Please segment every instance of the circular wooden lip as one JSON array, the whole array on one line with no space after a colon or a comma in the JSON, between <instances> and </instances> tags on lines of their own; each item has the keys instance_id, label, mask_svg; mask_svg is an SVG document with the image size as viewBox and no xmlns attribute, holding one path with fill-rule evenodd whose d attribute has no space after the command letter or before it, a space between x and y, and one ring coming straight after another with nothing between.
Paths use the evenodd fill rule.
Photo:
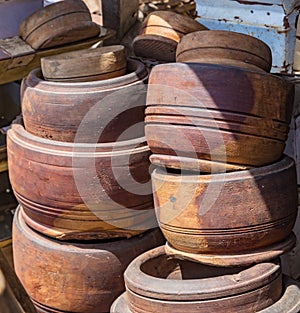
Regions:
<instances>
[{"instance_id":1,"label":"circular wooden lip","mask_svg":"<svg viewBox=\"0 0 300 313\"><path fill-rule=\"evenodd\" d=\"M284 291L282 297L276 302L272 305L256 313L281 313L283 308L285 313L298 313L300 310L300 284L299 282L288 277L283 274ZM111 308L111 313L134 313L130 309L127 301L126 292L124 292L120 297L116 299ZM293 302L294 299L298 299L297 303Z\"/></svg>"},{"instance_id":2,"label":"circular wooden lip","mask_svg":"<svg viewBox=\"0 0 300 313\"><path fill-rule=\"evenodd\" d=\"M190 50L199 49L216 48L220 48L245 52L253 55L259 58L268 64L268 67L271 68L272 58L272 54L271 50L268 45L261 40L255 37L245 34L224 30L204 30L187 34L183 37L178 45L176 56L177 58L186 51ZM255 44L258 48L253 50L254 49L246 49L244 42L251 43ZM215 36L220 36L222 41L214 40L214 43L207 43L208 39L213 40ZM232 46L230 45L233 39L239 39L238 41L239 45ZM187 48L185 48L185 42L193 43ZM194 39L197 38L197 40Z\"/></svg>"},{"instance_id":3,"label":"circular wooden lip","mask_svg":"<svg viewBox=\"0 0 300 313\"><path fill-rule=\"evenodd\" d=\"M234 171L227 173L216 173L199 175L199 173L195 173L191 172L187 175L182 176L181 174L168 173L160 167L155 168L151 175L158 180L165 181L167 176L167 180L176 183L181 183L182 181L188 183L207 183L212 181L216 182L221 181L223 182L224 180L229 181L248 179L254 179L252 177L265 176L285 170L294 166L294 160L288 156L284 156L281 160L272 164L260 167L252 168L245 170L240 170Z\"/></svg>"},{"instance_id":4,"label":"circular wooden lip","mask_svg":"<svg viewBox=\"0 0 300 313\"><path fill-rule=\"evenodd\" d=\"M31 150L49 155L62 156L70 158L79 157L93 158L106 157L111 157L136 154L150 150L146 143L146 138L142 137L123 141L116 142L91 144L87 143L78 143L66 142L51 140L36 136L26 131L24 127L20 124L13 124L11 129L8 132L8 136L11 140L27 150Z\"/></svg>"},{"instance_id":5,"label":"circular wooden lip","mask_svg":"<svg viewBox=\"0 0 300 313\"><path fill-rule=\"evenodd\" d=\"M108 240L98 240L89 242L75 241L70 242L66 241L62 241L58 239L52 238L37 232L28 226L22 216L22 208L18 206L14 216L14 224L25 237L27 237L27 240L38 243L38 245L44 247L48 250L54 250L60 252L66 253L65 247L68 246L68 251L72 253L84 254L88 254L99 253L104 248L103 253L110 253L110 248L116 248L121 245L124 245L125 250L128 245L135 241L138 243L140 236L145 236L154 232L154 228L137 236L127 239L122 238L118 239L114 238L114 241Z\"/></svg>"},{"instance_id":6,"label":"circular wooden lip","mask_svg":"<svg viewBox=\"0 0 300 313\"><path fill-rule=\"evenodd\" d=\"M230 134L234 137L235 133L242 137L246 136L250 138L263 138L273 143L277 141L279 143L284 144L287 138L288 130L288 125L284 132L280 129L272 128L266 125L262 125L265 119L261 118L261 123L256 125L252 125L228 121L226 120L218 120L192 116L180 115L151 114L146 110L145 124L151 126L172 127L177 129L181 129L193 131L193 130L200 131L220 132L222 134ZM274 124L279 125L276 121Z\"/></svg>"},{"instance_id":7,"label":"circular wooden lip","mask_svg":"<svg viewBox=\"0 0 300 313\"><path fill-rule=\"evenodd\" d=\"M204 107L196 107L198 106L191 107L181 106L178 104L174 103L174 105L168 104L147 104L146 111L145 110L146 117L158 116L169 117L173 117L182 116L193 121L193 119L204 119L215 124L215 125L220 122L229 123L233 123L254 127L264 127L278 132L279 133L284 133L288 132L289 128L289 123L286 121L272 120L272 127L268 126L265 126L265 122L263 116L256 115L252 116L242 111L238 112L223 112L222 109L218 110L211 109ZM238 120L231 121L231 116L238 118L243 121L236 121ZM195 123L188 123L184 122L184 125L189 124L195 125ZM247 122L244 121L245 117L247 118Z\"/></svg>"},{"instance_id":8,"label":"circular wooden lip","mask_svg":"<svg viewBox=\"0 0 300 313\"><path fill-rule=\"evenodd\" d=\"M98 231L94 230L86 230L84 233L82 230L54 227L37 222L33 219L27 216L21 204L20 205L20 215L27 225L33 229L38 231L39 233L52 238L59 241L64 242L71 240L79 241L94 240L108 240L112 239L116 240L129 239L134 236L136 236L145 232L145 229L140 229L132 230L117 228L114 229L113 227L109 230ZM21 200L19 195L16 192L16 197L20 203L25 199ZM143 215L145 211L141 211L139 215ZM98 222L97 218L92 222ZM82 224L86 221L82 220ZM109 224L109 221L104 222ZM66 217L60 217L63 219ZM133 225L134 228L137 225ZM151 212L148 214L151 215ZM114 233L114 235L111 234Z\"/></svg>"},{"instance_id":9,"label":"circular wooden lip","mask_svg":"<svg viewBox=\"0 0 300 313\"><path fill-rule=\"evenodd\" d=\"M40 68L35 69L29 73L29 74L25 79L29 87L34 86L34 88L37 88L42 91L51 91L56 90L69 92L76 95L76 92L84 92L86 89L86 92L100 91L108 87L115 88L126 86L130 86L131 84L135 84L140 82L140 80L145 79L148 75L148 71L143 63L137 60L128 58L127 60L128 70L131 72L121 77L117 77L105 80L86 82L60 82L48 81L43 79L42 72ZM124 86L124 79L126 84Z\"/></svg>"},{"instance_id":10,"label":"circular wooden lip","mask_svg":"<svg viewBox=\"0 0 300 313\"><path fill-rule=\"evenodd\" d=\"M66 252L65 250L65 246L68 246L69 251L73 253L78 253L82 254L87 253L95 253L95 249L101 249L102 243L75 243L63 242L53 238L50 238L42 234L35 231L28 226L22 216L21 209L18 205L14 218L16 227L22 232L23 236L28 237L26 238L33 242L38 242L39 245L44 247L49 250L52 249L56 251ZM111 244L106 242L105 242L104 245ZM116 241L111 243L112 245L116 243Z\"/></svg>"},{"instance_id":11,"label":"circular wooden lip","mask_svg":"<svg viewBox=\"0 0 300 313\"><path fill-rule=\"evenodd\" d=\"M40 9L33 13L24 20L21 24L19 30L19 35L25 40L37 29L44 24L64 15L68 14L79 13L87 13L87 17L89 14L89 20L92 21L91 16L88 8L84 2L80 0L70 0L66 1L60 1L47 6Z\"/></svg>"},{"instance_id":12,"label":"circular wooden lip","mask_svg":"<svg viewBox=\"0 0 300 313\"><path fill-rule=\"evenodd\" d=\"M215 35L219 35L226 40L226 44L224 44L225 48L227 45L227 39L230 44L230 39L235 38L239 39L241 38L245 40L243 41L251 41L256 43L261 47L265 49L265 51L271 54L271 50L267 44L263 41L253 36L252 36L242 33L232 31L224 30L202 30L204 31L195 32L187 34L185 38L187 40L192 36L205 36L214 37ZM210 46L213 47L217 45L215 44ZM205 41L203 44L205 45Z\"/></svg>"},{"instance_id":13,"label":"circular wooden lip","mask_svg":"<svg viewBox=\"0 0 300 313\"><path fill-rule=\"evenodd\" d=\"M40 225L42 231L46 230L42 227L48 227L46 223L33 221L22 208L26 206L26 209L31 211L33 210L42 214L46 215L50 218L60 218L64 220L70 220L82 222L92 222L99 221L99 218L93 214L91 212L89 208L84 208L79 211L64 208L50 207L46 205L37 203L27 198L15 191L15 195L21 206L22 216L27 224L33 228L37 230L37 225ZM153 208L152 198L149 196L147 200L141 204L134 205L127 207L133 210L131 217L144 217L148 214L149 210ZM110 218L105 219L104 223L111 224L115 220L116 216L120 219L119 220L127 218L127 215L122 215L122 208L116 208L116 212L112 212ZM73 230L73 227L69 228L60 228L58 225L55 229L65 233ZM95 213L101 212L101 207L99 210L95 210ZM54 231L54 228L48 231ZM122 229L126 230L125 228ZM152 212L151 215L152 218Z\"/></svg>"},{"instance_id":14,"label":"circular wooden lip","mask_svg":"<svg viewBox=\"0 0 300 313\"><path fill-rule=\"evenodd\" d=\"M299 281L297 281L283 274L284 292L281 298L276 302L272 305L258 312L259 313L279 313L283 312L282 310L283 308L285 313L298 313L300 310L300 285ZM292 300L297 299L297 303L296 303Z\"/></svg>"},{"instance_id":15,"label":"circular wooden lip","mask_svg":"<svg viewBox=\"0 0 300 313\"><path fill-rule=\"evenodd\" d=\"M52 79L62 79L85 77L111 73L124 69L125 71L127 63L125 52L125 47L121 45L115 45L111 46L107 46L73 51L47 57L41 58L41 67L44 78L51 80ZM76 61L80 63L80 67L73 66ZM89 67L89 64L94 64L93 68ZM90 73L85 72L88 67ZM107 60L110 62L105 62Z\"/></svg>"},{"instance_id":16,"label":"circular wooden lip","mask_svg":"<svg viewBox=\"0 0 300 313\"><path fill-rule=\"evenodd\" d=\"M207 173L221 173L235 171L240 171L252 169L250 166L238 165L227 163L221 163L221 162L198 159L193 158L176 156L169 155L155 154L150 155L150 161L151 163L160 167L164 167L176 169L187 170L198 172Z\"/></svg>"},{"instance_id":17,"label":"circular wooden lip","mask_svg":"<svg viewBox=\"0 0 300 313\"><path fill-rule=\"evenodd\" d=\"M171 244L167 242L165 246L165 251L167 255L179 258L212 266L221 267L248 266L255 264L259 264L274 259L287 252L293 249L296 243L296 237L294 233L291 233L284 241L277 243L271 245L266 247L244 253L238 254L200 254L184 252L177 249L171 246Z\"/></svg>"},{"instance_id":18,"label":"circular wooden lip","mask_svg":"<svg viewBox=\"0 0 300 313\"><path fill-rule=\"evenodd\" d=\"M181 59L180 57L176 58L176 62L181 63L189 63L193 62L197 63L214 64L218 64L226 66L237 67L243 69L247 69L252 71L257 72L265 73L270 71L271 66L267 66L263 68L258 65L252 64L254 63L249 63L242 60L239 60L231 58L226 58L222 59L215 57L211 56L210 58L200 57L187 58L185 61L185 58Z\"/></svg>"},{"instance_id":19,"label":"circular wooden lip","mask_svg":"<svg viewBox=\"0 0 300 313\"><path fill-rule=\"evenodd\" d=\"M248 68L241 68L234 66L230 65L216 64L205 63L191 62L178 62L174 63L168 63L160 64L156 65L154 69L153 70L162 72L166 70L167 70L171 72L175 69L185 70L183 69L188 68L199 67L204 69L215 69L221 72L227 71L229 70L233 71L238 74L240 73L252 75L260 77L266 76L270 79L277 80L286 84L292 84L286 80L284 80L279 76L274 75L274 74L263 71L255 71ZM154 84L156 83L152 81L150 83L150 84ZM153 105L150 102L149 105Z\"/></svg>"},{"instance_id":20,"label":"circular wooden lip","mask_svg":"<svg viewBox=\"0 0 300 313\"><path fill-rule=\"evenodd\" d=\"M30 300L33 302L33 303L38 313L64 313L66 312L62 311L52 308L46 306L38 302L33 299Z\"/></svg>"},{"instance_id":21,"label":"circular wooden lip","mask_svg":"<svg viewBox=\"0 0 300 313\"><path fill-rule=\"evenodd\" d=\"M246 269L242 269L238 274L232 275L224 275L217 283L215 278L194 279L186 280L170 280L153 277L142 272L141 267L145 262L163 255L165 255L165 247L163 246L149 251L139 256L130 263L124 274L125 282L128 289L137 294L155 299L176 301L216 299L220 297L224 297L238 294L254 290L276 279L281 273L280 261L275 261L267 263L262 263ZM240 279L245 276L247 280Z\"/></svg>"}]
</instances>

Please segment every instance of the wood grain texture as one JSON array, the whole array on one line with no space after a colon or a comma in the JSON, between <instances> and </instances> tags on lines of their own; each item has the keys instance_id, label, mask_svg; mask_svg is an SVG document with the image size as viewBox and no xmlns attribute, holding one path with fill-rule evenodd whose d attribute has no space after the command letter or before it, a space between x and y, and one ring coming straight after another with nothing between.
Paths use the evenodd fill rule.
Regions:
<instances>
[{"instance_id":1,"label":"wood grain texture","mask_svg":"<svg viewBox=\"0 0 300 313\"><path fill-rule=\"evenodd\" d=\"M176 53L176 62L194 62L229 65L261 71L261 70L269 72L272 65L272 54L270 48L262 41L254 37L244 34L234 32L219 30L212 30L208 31L198 31L188 34L183 37L178 45Z\"/></svg>"},{"instance_id":2,"label":"wood grain texture","mask_svg":"<svg viewBox=\"0 0 300 313\"><path fill-rule=\"evenodd\" d=\"M283 79L267 73L261 73L228 66L193 63L158 64L152 71L149 80L147 99L146 124L145 132L150 149L154 154L159 155L190 158L222 163L229 164L229 170L232 165L249 167L266 165L279 160L282 154L287 136L292 112L294 92L294 86ZM194 169L199 171L199 167Z\"/></svg>"},{"instance_id":3,"label":"wood grain texture","mask_svg":"<svg viewBox=\"0 0 300 313\"><path fill-rule=\"evenodd\" d=\"M40 61L42 57L58 54L66 52L88 48L115 35L114 31L105 29L105 28L98 26L100 31L99 36L92 38L58 47L35 51L19 37L16 37L0 40L0 83L3 84L21 79L27 75L31 71L41 66Z\"/></svg>"},{"instance_id":4,"label":"wood grain texture","mask_svg":"<svg viewBox=\"0 0 300 313\"><path fill-rule=\"evenodd\" d=\"M164 62L174 62L176 57L177 42L171 39L162 37L157 35L152 35L146 34L148 35L139 35L134 38L132 45L136 56L148 59L152 59L157 60Z\"/></svg>"},{"instance_id":5,"label":"wood grain texture","mask_svg":"<svg viewBox=\"0 0 300 313\"><path fill-rule=\"evenodd\" d=\"M106 1L100 0L101 4L101 12L103 23L102 25L111 29L115 29L117 33L116 36L120 41L130 29L136 22L138 17L139 4L139 0L112 0Z\"/></svg>"},{"instance_id":6,"label":"wood grain texture","mask_svg":"<svg viewBox=\"0 0 300 313\"><path fill-rule=\"evenodd\" d=\"M175 258L169 258L164 252L164 247L159 247L143 254L136 258L128 267L125 272L126 293L127 305L132 313L172 312L176 313L187 312L214 312L221 307L223 313L248 312L256 312L269 306L281 297L282 287L282 281L280 265L276 261L257 265L247 268L234 268L228 269L211 267Z\"/></svg>"},{"instance_id":7,"label":"wood grain texture","mask_svg":"<svg viewBox=\"0 0 300 313\"><path fill-rule=\"evenodd\" d=\"M252 250L243 251L229 254L225 251L224 253L197 253L185 252L181 250L174 248L171 244L167 242L165 246L165 253L170 257L177 257L177 258L208 265L211 266L223 267L246 266L252 266L252 265L270 261L281 256L290 251L296 246L297 239L294 233L291 233L288 237L281 241L268 246Z\"/></svg>"},{"instance_id":8,"label":"wood grain texture","mask_svg":"<svg viewBox=\"0 0 300 313\"><path fill-rule=\"evenodd\" d=\"M66 1L58 2L41 9L34 13L24 20L20 27L19 36L35 50L49 48L63 45L94 37L100 34L98 25L92 22L91 15L86 5L80 0L72 0Z\"/></svg>"},{"instance_id":9,"label":"wood grain texture","mask_svg":"<svg viewBox=\"0 0 300 313\"><path fill-rule=\"evenodd\" d=\"M111 304L125 289L123 277L123 273L130 262L138 255L161 244L164 240L158 229L148 231L143 235L128 239L109 242L77 243L63 243L40 235L27 226L21 216L21 211L19 208L14 219L13 232L13 247L15 270L24 287L35 302L36 306L43 308L44 306L57 311L83 313L95 313L108 312Z\"/></svg>"},{"instance_id":10,"label":"wood grain texture","mask_svg":"<svg viewBox=\"0 0 300 313\"><path fill-rule=\"evenodd\" d=\"M156 11L149 14L143 23L142 29L149 27L159 27L172 29L182 34L186 34L202 30L207 30L206 27L195 20L187 16L182 15L171 11ZM178 40L183 36L179 35Z\"/></svg>"},{"instance_id":11,"label":"wood grain texture","mask_svg":"<svg viewBox=\"0 0 300 313\"><path fill-rule=\"evenodd\" d=\"M181 169L187 171L197 171L201 173L221 173L242 170L250 169L251 167L247 166L237 165L225 163L193 158L177 156L170 155L156 154L151 154L150 159L151 163L157 166L164 167L171 169Z\"/></svg>"},{"instance_id":12,"label":"wood grain texture","mask_svg":"<svg viewBox=\"0 0 300 313\"><path fill-rule=\"evenodd\" d=\"M276 302L270 306L262 310L255 312L260 313L280 313L278 312L298 313L300 309L300 303L299 299L300 295L300 287L299 282L292 279L284 275L283 283L284 281L284 291L282 297ZM129 307L127 300L126 292L115 301L111 308L110 313L135 313ZM242 312L243 310L245 308L241 308ZM252 312L254 311L249 311Z\"/></svg>"},{"instance_id":13,"label":"wood grain texture","mask_svg":"<svg viewBox=\"0 0 300 313\"><path fill-rule=\"evenodd\" d=\"M285 156L281 161L268 166L242 171L209 175L201 175L186 173L179 174L167 172L157 167L152 174L152 179L156 212L160 227L171 246L178 250L190 253L197 253L214 255L221 254L229 255L247 253L251 253L258 249L263 248L282 241L289 236L292 231L297 214L297 187L294 161Z\"/></svg>"},{"instance_id":14,"label":"wood grain texture","mask_svg":"<svg viewBox=\"0 0 300 313\"><path fill-rule=\"evenodd\" d=\"M74 141L88 143L116 141L122 135L123 140L144 136L144 114L147 88L145 84L148 77L148 72L146 68L141 62L128 59L127 74L123 76L106 80L83 83L66 83L45 81L42 77L40 69L32 71L27 78L23 80L21 91L23 117L26 131L43 138L68 142ZM134 126L134 131L129 130ZM77 132L81 124L80 132Z\"/></svg>"},{"instance_id":15,"label":"wood grain texture","mask_svg":"<svg viewBox=\"0 0 300 313\"><path fill-rule=\"evenodd\" d=\"M41 67L43 76L46 80L70 82L74 81L79 82L108 79L125 75L127 66L125 47L120 45L116 45L114 46L108 46L91 49L87 49L69 52L53 56L47 57L41 59Z\"/></svg>"},{"instance_id":16,"label":"wood grain texture","mask_svg":"<svg viewBox=\"0 0 300 313\"><path fill-rule=\"evenodd\" d=\"M284 277L284 292L281 298L276 303L265 309L260 311L259 313L267 313L282 312L295 313L299 312L300 308L300 286L299 281L294 280L289 277L285 276Z\"/></svg>"},{"instance_id":17,"label":"wood grain texture","mask_svg":"<svg viewBox=\"0 0 300 313\"><path fill-rule=\"evenodd\" d=\"M156 11L149 14L143 23L140 34L136 37L132 43L135 54L138 56L151 59L156 59L160 61L170 62L174 62L176 58L176 52L177 44L184 35L191 32L206 30L207 28L192 18L170 11Z\"/></svg>"},{"instance_id":18,"label":"wood grain texture","mask_svg":"<svg viewBox=\"0 0 300 313\"><path fill-rule=\"evenodd\" d=\"M63 1L51 4L35 12L26 18L21 25L19 31L19 35L25 40L31 33L42 25L49 21L53 20L59 16L67 15L73 13L79 12L84 13L90 13L86 5L83 1L79 0L66 0L68 1Z\"/></svg>"},{"instance_id":19,"label":"wood grain texture","mask_svg":"<svg viewBox=\"0 0 300 313\"><path fill-rule=\"evenodd\" d=\"M8 133L8 154L10 179L15 195L24 208L24 218L31 227L49 236L63 240L79 239L83 240L128 237L139 234L156 225L149 171L149 158L150 152L144 137L115 143L101 144L77 144L54 141L45 139L31 135L19 124L15 124Z\"/></svg>"},{"instance_id":20,"label":"wood grain texture","mask_svg":"<svg viewBox=\"0 0 300 313\"><path fill-rule=\"evenodd\" d=\"M98 36L100 31L99 26L95 23L91 21L86 21L86 13L80 13L73 16L65 16L57 19L50 25L45 24L30 35L26 41L33 49L37 50L42 49L46 49L61 46L72 43L77 42Z\"/></svg>"}]
</instances>

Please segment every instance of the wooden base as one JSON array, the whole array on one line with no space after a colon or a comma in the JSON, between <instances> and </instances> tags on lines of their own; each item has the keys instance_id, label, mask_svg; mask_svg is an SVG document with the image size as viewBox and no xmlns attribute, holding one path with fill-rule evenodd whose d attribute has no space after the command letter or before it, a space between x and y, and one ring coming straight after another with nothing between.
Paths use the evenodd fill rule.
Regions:
<instances>
[{"instance_id":1,"label":"wooden base","mask_svg":"<svg viewBox=\"0 0 300 313\"><path fill-rule=\"evenodd\" d=\"M165 250L166 254L174 257L188 260L205 264L215 266L227 267L240 266L248 266L253 264L257 264L262 262L266 262L275 258L291 250L295 246L296 242L296 237L293 232L288 238L283 241L279 243L274 244L264 248L256 250L238 254L199 254L183 252L178 250L174 248L167 242L165 246Z\"/></svg>"},{"instance_id":2,"label":"wooden base","mask_svg":"<svg viewBox=\"0 0 300 313\"><path fill-rule=\"evenodd\" d=\"M246 170L252 168L246 166L224 163L211 161L193 158L176 156L159 154L151 154L150 159L151 163L158 166L176 169L186 170L199 172L206 173L222 173L234 171Z\"/></svg>"},{"instance_id":3,"label":"wooden base","mask_svg":"<svg viewBox=\"0 0 300 313\"><path fill-rule=\"evenodd\" d=\"M275 313L279 312L298 313L300 309L300 283L288 277L284 276L284 285L285 289L281 299L274 304L269 307L258 312L259 313ZM127 301L126 293L123 293L113 304L110 311L112 313L135 313L130 310ZM149 312L151 311L146 311Z\"/></svg>"}]
</instances>

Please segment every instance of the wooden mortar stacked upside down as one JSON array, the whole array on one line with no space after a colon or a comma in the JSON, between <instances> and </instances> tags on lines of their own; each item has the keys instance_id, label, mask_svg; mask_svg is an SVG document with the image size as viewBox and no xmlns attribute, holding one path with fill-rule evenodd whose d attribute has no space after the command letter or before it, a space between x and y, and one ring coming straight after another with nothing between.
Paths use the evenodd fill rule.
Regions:
<instances>
[{"instance_id":1,"label":"wooden mortar stacked upside down","mask_svg":"<svg viewBox=\"0 0 300 313\"><path fill-rule=\"evenodd\" d=\"M168 242L165 246L147 252L135 259L128 267L125 273L126 292L116 300L111 309L111 313L198 312L249 313L300 312L300 284L282 275L279 256L293 248L295 244L295 236L292 231L297 215L297 183L294 160L282 155L291 119L294 93L293 85L283 78L269 74L272 62L270 49L261 41L246 35L222 31L203 30L182 36L177 48L177 62L157 65L153 68L149 78L146 115L146 138L152 153L150 160L156 166L152 173L152 180L156 213L160 227Z\"/></svg>"}]
</instances>

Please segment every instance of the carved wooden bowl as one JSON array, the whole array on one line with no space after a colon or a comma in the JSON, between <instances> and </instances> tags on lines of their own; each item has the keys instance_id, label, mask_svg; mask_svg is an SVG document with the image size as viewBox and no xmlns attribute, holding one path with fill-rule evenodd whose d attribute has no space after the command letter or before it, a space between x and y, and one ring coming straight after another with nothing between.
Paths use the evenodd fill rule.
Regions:
<instances>
[{"instance_id":1,"label":"carved wooden bowl","mask_svg":"<svg viewBox=\"0 0 300 313\"><path fill-rule=\"evenodd\" d=\"M258 71L270 71L272 64L272 54L270 48L262 41L249 35L223 30L211 30L207 31L199 31L188 34L182 37L177 47L176 58L176 62L194 62L216 64L231 65Z\"/></svg>"},{"instance_id":2,"label":"carved wooden bowl","mask_svg":"<svg viewBox=\"0 0 300 313\"><path fill-rule=\"evenodd\" d=\"M158 65L151 71L148 88L145 131L148 144L153 153L152 162L158 165L193 170L210 172L212 167L208 163L216 164L215 172L228 170L241 169L266 165L277 161L281 158L287 137L292 113L294 92L294 85L282 78L266 73L256 72L228 66L194 63L175 63Z\"/></svg>"},{"instance_id":3,"label":"carved wooden bowl","mask_svg":"<svg viewBox=\"0 0 300 313\"><path fill-rule=\"evenodd\" d=\"M100 81L68 83L45 81L40 70L34 70L22 82L22 108L25 127L27 131L37 136L49 139L67 142L74 142L91 143L116 141L121 136L125 140L144 136L144 114L147 88L145 84L149 73L141 62L128 59L127 74L123 76Z\"/></svg>"},{"instance_id":4,"label":"carved wooden bowl","mask_svg":"<svg viewBox=\"0 0 300 313\"><path fill-rule=\"evenodd\" d=\"M15 194L19 202L24 207L24 218L31 227L45 235L63 240L79 239L83 240L128 237L139 234L156 225L156 221L154 212L149 170L149 159L150 151L143 137L121 142L102 144L73 144L44 139L30 134L19 124L15 124L8 133L8 143L7 141L10 180Z\"/></svg>"},{"instance_id":5,"label":"carved wooden bowl","mask_svg":"<svg viewBox=\"0 0 300 313\"><path fill-rule=\"evenodd\" d=\"M41 312L65 312L88 313L107 313L112 303L125 289L123 274L129 263L140 254L159 245L164 241L159 229L151 230L144 234L133 238L113 241L99 241L84 243L64 243L42 235L36 232L27 226L22 216L22 210L20 206L16 212L13 224L13 251L15 271L25 289Z\"/></svg>"},{"instance_id":6,"label":"carved wooden bowl","mask_svg":"<svg viewBox=\"0 0 300 313\"><path fill-rule=\"evenodd\" d=\"M209 175L200 175L189 172L178 173L157 168L152 172L152 178L155 208L159 224L168 242L170 254L183 255L202 262L226 266L256 263L271 259L291 249L295 243L295 238L291 233L296 220L298 197L295 165L293 160L288 157L285 157L280 161L268 166L242 171Z\"/></svg>"},{"instance_id":7,"label":"carved wooden bowl","mask_svg":"<svg viewBox=\"0 0 300 313\"><path fill-rule=\"evenodd\" d=\"M282 292L282 279L280 266L278 260L249 267L237 267L228 269L213 267L175 258L171 258L165 254L163 247L159 247L143 254L132 261L125 272L126 293L121 296L113 305L111 309L111 313L139 313L170 312L174 313L191 312L205 313L219 311L223 313L233 313L243 312L252 313L257 312L273 304L280 299Z\"/></svg>"}]
</instances>

